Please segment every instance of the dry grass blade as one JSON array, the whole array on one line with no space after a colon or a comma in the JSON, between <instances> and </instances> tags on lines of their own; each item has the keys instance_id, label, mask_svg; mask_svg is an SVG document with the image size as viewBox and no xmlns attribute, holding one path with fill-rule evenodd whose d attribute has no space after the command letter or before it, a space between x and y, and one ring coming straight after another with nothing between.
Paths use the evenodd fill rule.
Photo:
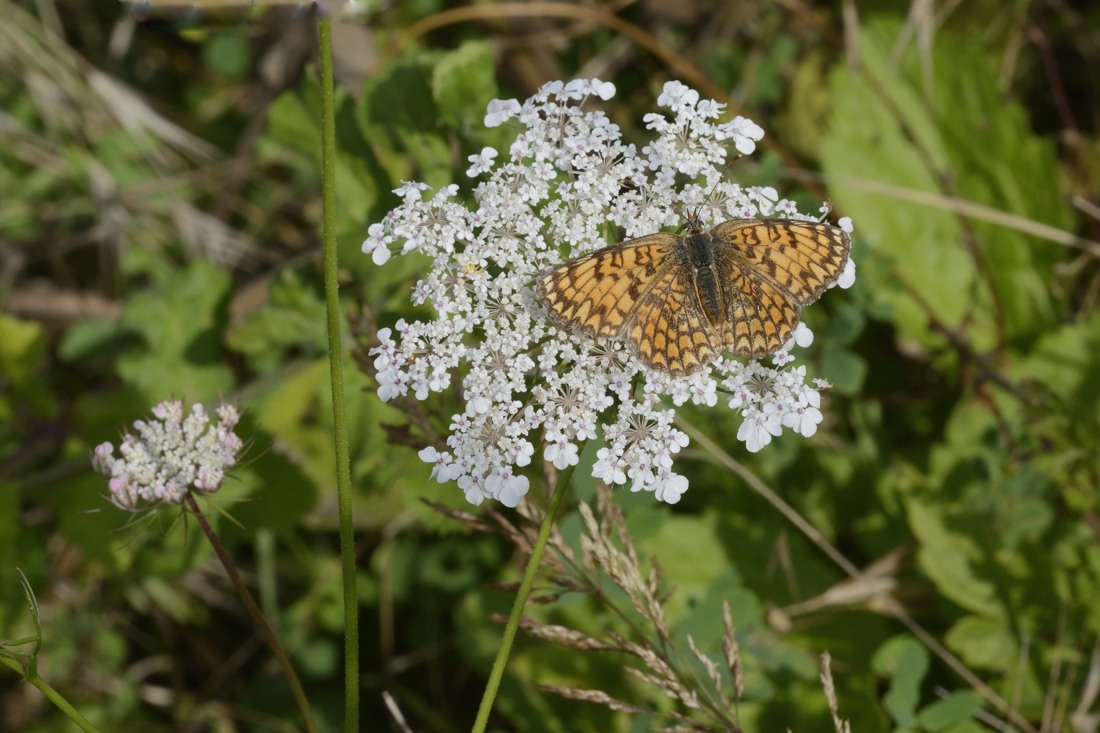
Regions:
<instances>
[{"instance_id":1,"label":"dry grass blade","mask_svg":"<svg viewBox=\"0 0 1100 733\"><path fill-rule=\"evenodd\" d=\"M724 624L723 645L723 651L734 686L734 701L738 705L743 697L744 689L744 681L742 663L739 645L736 639L735 629L732 619L732 613L728 601L723 601L723 620Z\"/></svg>"},{"instance_id":2,"label":"dry grass blade","mask_svg":"<svg viewBox=\"0 0 1100 733\"><path fill-rule=\"evenodd\" d=\"M487 509L486 516L495 523L501 532L519 550L525 554L530 554L534 539L534 529L530 532L526 532L512 524L499 512L493 509Z\"/></svg>"},{"instance_id":3,"label":"dry grass blade","mask_svg":"<svg viewBox=\"0 0 1100 733\"><path fill-rule=\"evenodd\" d=\"M560 625L543 624L523 616L520 621L520 626L537 638L555 643L566 647L588 651L618 651L618 649L599 640L579 632Z\"/></svg>"},{"instance_id":4,"label":"dry grass blade","mask_svg":"<svg viewBox=\"0 0 1100 733\"><path fill-rule=\"evenodd\" d=\"M247 272L256 270L262 262L263 251L251 239L219 219L204 213L184 202L180 202L173 209L173 219L180 236L183 247L192 258L208 260L221 265L238 268Z\"/></svg>"},{"instance_id":5,"label":"dry grass blade","mask_svg":"<svg viewBox=\"0 0 1100 733\"><path fill-rule=\"evenodd\" d=\"M1095 731L1100 729L1100 713L1089 712L1100 693L1100 642L1097 642L1093 649L1080 699L1076 708L1070 716L1071 726L1074 731Z\"/></svg>"},{"instance_id":6,"label":"dry grass blade","mask_svg":"<svg viewBox=\"0 0 1100 733\"><path fill-rule=\"evenodd\" d=\"M703 666L710 680L722 703L726 709L732 709L733 705L725 692L723 683L719 669L716 663L700 651L697 646L692 635L688 634L687 638L690 650L695 657Z\"/></svg>"},{"instance_id":7,"label":"dry grass blade","mask_svg":"<svg viewBox=\"0 0 1100 733\"><path fill-rule=\"evenodd\" d=\"M851 733L849 723L839 717L838 710L839 709L831 669L831 655L825 651L820 657L820 677L834 725L835 733Z\"/></svg>"},{"instance_id":8,"label":"dry grass blade","mask_svg":"<svg viewBox=\"0 0 1100 733\"><path fill-rule=\"evenodd\" d=\"M605 705L613 710L631 713L650 713L650 711L613 698L605 692L597 690L577 689L553 685L539 685L541 690L566 698Z\"/></svg>"},{"instance_id":9,"label":"dry grass blade","mask_svg":"<svg viewBox=\"0 0 1100 733\"><path fill-rule=\"evenodd\" d=\"M590 508L583 504L579 507L588 533L581 538L582 549L586 556L628 594L634 607L657 631L663 642L669 643L670 633L658 593L659 589L659 568L653 567L648 579L643 577L633 544L625 528L625 522L621 513L610 500L610 488L601 485L599 496L601 519L597 520ZM612 526L622 550L611 541Z\"/></svg>"},{"instance_id":10,"label":"dry grass blade","mask_svg":"<svg viewBox=\"0 0 1100 733\"><path fill-rule=\"evenodd\" d=\"M440 503L425 499L420 500L434 510L462 524L471 530L484 533L492 532L492 526L485 522L479 517L471 513L456 509Z\"/></svg>"},{"instance_id":11,"label":"dry grass blade","mask_svg":"<svg viewBox=\"0 0 1100 733\"><path fill-rule=\"evenodd\" d=\"M858 577L846 579L834 585L816 597L785 607L782 611L787 617L839 607L851 607L856 606L887 615L891 615L891 610L894 606L894 599L899 586L896 575L902 560L907 553L907 548L899 547L885 555L863 571Z\"/></svg>"},{"instance_id":12,"label":"dry grass blade","mask_svg":"<svg viewBox=\"0 0 1100 733\"><path fill-rule=\"evenodd\" d=\"M686 707L694 710L700 707L697 694L683 686L668 667L654 655L650 654L646 660L647 665L652 669L659 669L663 668L662 673L650 674L642 670L632 667L627 667L626 671L631 674L664 692L667 696L680 702Z\"/></svg>"}]
</instances>

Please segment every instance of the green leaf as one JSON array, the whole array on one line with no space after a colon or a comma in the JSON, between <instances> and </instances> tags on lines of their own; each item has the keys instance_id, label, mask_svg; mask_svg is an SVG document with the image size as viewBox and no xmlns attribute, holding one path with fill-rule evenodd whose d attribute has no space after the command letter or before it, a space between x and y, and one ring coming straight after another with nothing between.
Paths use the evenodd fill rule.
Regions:
<instances>
[{"instance_id":1,"label":"green leaf","mask_svg":"<svg viewBox=\"0 0 1100 733\"><path fill-rule=\"evenodd\" d=\"M191 401L207 401L227 392L234 386L232 373L222 358L220 339L227 317L225 310L230 282L228 276L211 263L194 261L173 279L156 285L131 297L122 316L122 325L141 336L144 344L129 349L119 357L117 366L120 377L138 390L152 403L173 395Z\"/></svg>"},{"instance_id":2,"label":"green leaf","mask_svg":"<svg viewBox=\"0 0 1100 733\"><path fill-rule=\"evenodd\" d=\"M950 648L955 651L968 666L1001 671L1009 669L1017 658L1019 647L1019 643L1010 632L1005 622L992 618L970 615L962 618L946 633L945 640Z\"/></svg>"},{"instance_id":3,"label":"green leaf","mask_svg":"<svg viewBox=\"0 0 1100 733\"><path fill-rule=\"evenodd\" d=\"M830 192L840 209L852 213L857 236L869 243L880 266L898 272L912 284L934 288L934 295L926 299L933 313L948 326L958 326L971 305L975 271L960 241L962 228L951 214L892 200L848 181L878 181L930 193L939 193L938 182L926 162L942 169L947 163L936 125L917 88L889 59L896 33L872 21L864 26L860 39L861 68L840 63L831 75L829 86L834 105L831 129L822 146L821 159L824 172L831 177ZM903 288L875 288L871 297L892 308L901 335L925 343L934 342L927 329L927 315ZM923 148L914 147L913 137L920 142Z\"/></svg>"},{"instance_id":4,"label":"green leaf","mask_svg":"<svg viewBox=\"0 0 1100 733\"><path fill-rule=\"evenodd\" d=\"M823 147L822 162L838 205L853 215L856 230L875 247L877 264L903 279L907 287L875 289L874 298L892 307L900 335L933 346L941 339L930 330L920 302L948 328L960 327L965 316L969 339L978 346L993 345L1000 327L1007 338L1023 345L1055 325L1058 311L1049 284L1062 253L1052 244L1023 235L1001 223L969 220L963 228L961 217L942 208L906 199L907 194L892 194L886 187L896 186L939 197L954 196L1065 229L1072 229L1072 216L1060 192L1058 156L1052 141L1035 135L1028 115L1019 105L1005 101L986 47L976 40L936 45L930 62L936 73L926 77L914 46L901 55L895 52L900 22L880 18L864 24L860 38L861 66L841 65L832 74L833 125Z\"/></svg>"},{"instance_id":5,"label":"green leaf","mask_svg":"<svg viewBox=\"0 0 1100 733\"><path fill-rule=\"evenodd\" d=\"M306 281L300 271L286 269L281 272L272 285L268 304L251 315L227 333L227 344L232 348L250 357L259 371L270 371L281 365L287 349L300 348L311 356L323 355L327 350L327 341L325 304L316 284Z\"/></svg>"},{"instance_id":6,"label":"green leaf","mask_svg":"<svg viewBox=\"0 0 1100 733\"><path fill-rule=\"evenodd\" d=\"M690 607L705 598L714 579L728 567L728 560L716 530L716 516L711 512L699 516L669 515L656 534L644 543L639 543L638 551L640 556L658 556L665 573L676 578L677 591L667 604L665 610L670 623L675 625Z\"/></svg>"},{"instance_id":7,"label":"green leaf","mask_svg":"<svg viewBox=\"0 0 1100 733\"><path fill-rule=\"evenodd\" d=\"M46 353L47 345L46 334L40 324L16 318L0 312L0 377L18 398L18 402L41 414L50 412L53 401L46 383L38 376L40 364ZM1 406L9 398L5 395L0 401L0 416L9 409Z\"/></svg>"},{"instance_id":8,"label":"green leaf","mask_svg":"<svg viewBox=\"0 0 1100 733\"><path fill-rule=\"evenodd\" d=\"M1095 312L1076 323L1062 324L1037 340L1034 345L1016 364L1013 374L1016 379L1032 380L1070 405L1092 407L1093 418L1100 417L1100 313Z\"/></svg>"},{"instance_id":9,"label":"green leaf","mask_svg":"<svg viewBox=\"0 0 1100 733\"><path fill-rule=\"evenodd\" d=\"M866 315L858 306L848 300L840 300L835 306L829 318L824 334L823 342L832 345L851 345L863 331L866 324Z\"/></svg>"},{"instance_id":10,"label":"green leaf","mask_svg":"<svg viewBox=\"0 0 1100 733\"><path fill-rule=\"evenodd\" d=\"M826 379L832 384L834 389L841 394L858 394L862 386L867 373L867 365L864 359L856 353L847 349L828 346L822 351L820 376Z\"/></svg>"},{"instance_id":11,"label":"green leaf","mask_svg":"<svg viewBox=\"0 0 1100 733\"><path fill-rule=\"evenodd\" d=\"M297 464L278 452L269 449L273 442L271 437L262 433L255 433L245 425L239 432L251 436L250 441L258 455L254 458L245 457L245 467L235 467L217 499L229 515L242 526L247 537L253 535L257 529L265 528L277 531L295 526L315 507L318 496L317 488L300 469ZM241 531L232 523L225 523L223 531L228 535ZM228 500L230 487L234 489L234 500Z\"/></svg>"},{"instance_id":12,"label":"green leaf","mask_svg":"<svg viewBox=\"0 0 1100 733\"><path fill-rule=\"evenodd\" d=\"M481 41L462 43L459 48L440 57L432 70L431 84L440 119L458 130L464 130L479 126L487 105L498 94L492 57L489 45Z\"/></svg>"},{"instance_id":13,"label":"green leaf","mask_svg":"<svg viewBox=\"0 0 1100 733\"><path fill-rule=\"evenodd\" d=\"M296 90L283 93L268 107L267 120L268 127L263 140L269 145L273 142L302 154L312 161L319 160L320 153L319 148L320 132L318 118L320 103L319 88L314 78L307 78Z\"/></svg>"},{"instance_id":14,"label":"green leaf","mask_svg":"<svg viewBox=\"0 0 1100 733\"><path fill-rule=\"evenodd\" d=\"M210 37L202 47L202 54L203 62L211 72L228 80L238 80L248 71L251 61L250 49L248 40L242 36L233 34L220 34Z\"/></svg>"},{"instance_id":15,"label":"green leaf","mask_svg":"<svg viewBox=\"0 0 1100 733\"><path fill-rule=\"evenodd\" d=\"M918 717L921 727L934 733L938 733L972 720L974 715L981 709L982 699L975 691L965 690L951 694L946 698L930 704L921 710Z\"/></svg>"},{"instance_id":16,"label":"green leaf","mask_svg":"<svg viewBox=\"0 0 1100 733\"><path fill-rule=\"evenodd\" d=\"M890 687L883 699L887 711L898 727L904 729L911 729L915 727L916 719L915 713L920 697L920 686L929 666L929 654L923 645L908 635L898 635L884 642L874 653L871 663L872 669L878 674L890 678Z\"/></svg>"},{"instance_id":17,"label":"green leaf","mask_svg":"<svg viewBox=\"0 0 1100 733\"><path fill-rule=\"evenodd\" d=\"M98 318L86 318L78 321L65 331L58 346L58 354L63 360L73 363L89 361L112 354L124 344L128 334L120 325L118 320Z\"/></svg>"},{"instance_id":18,"label":"green leaf","mask_svg":"<svg viewBox=\"0 0 1100 733\"><path fill-rule=\"evenodd\" d=\"M988 561L981 543L972 535L956 528L947 522L944 506L930 498L907 494L905 500L909 524L920 545L916 558L922 570L936 585L939 591L963 608L990 617L1005 618L1005 611L994 583L978 568Z\"/></svg>"},{"instance_id":19,"label":"green leaf","mask_svg":"<svg viewBox=\"0 0 1100 733\"><path fill-rule=\"evenodd\" d=\"M369 78L365 84L357 115L361 125L364 138L391 151L392 178L414 177L436 187L450 184L452 180L452 156L449 141L444 138L440 126L440 109L436 103L432 88L434 66L439 54L420 52L394 62ZM408 158L413 162L414 170L408 171Z\"/></svg>"}]
</instances>

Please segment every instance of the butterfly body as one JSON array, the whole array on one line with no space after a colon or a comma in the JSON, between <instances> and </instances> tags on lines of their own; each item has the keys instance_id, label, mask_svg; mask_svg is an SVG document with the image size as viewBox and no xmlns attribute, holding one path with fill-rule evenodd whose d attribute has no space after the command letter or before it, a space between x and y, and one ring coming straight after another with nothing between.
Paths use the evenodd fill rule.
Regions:
<instances>
[{"instance_id":1,"label":"butterfly body","mask_svg":"<svg viewBox=\"0 0 1100 733\"><path fill-rule=\"evenodd\" d=\"M688 236L683 238L686 244L680 251L687 253L697 297L710 324L716 328L724 317L723 297L718 274L715 269L714 255L716 248L710 232L703 232L697 227L690 231Z\"/></svg>"},{"instance_id":2,"label":"butterfly body","mask_svg":"<svg viewBox=\"0 0 1100 733\"><path fill-rule=\"evenodd\" d=\"M707 231L693 224L684 236L658 232L592 252L540 275L536 284L537 295L557 321L598 338L626 338L637 355L648 367L677 375L695 373L726 350L740 357L761 358L781 349L797 328L801 307L816 300L842 273L850 253L850 237L841 229L817 222L788 219L738 220L724 222Z\"/></svg>"}]
</instances>

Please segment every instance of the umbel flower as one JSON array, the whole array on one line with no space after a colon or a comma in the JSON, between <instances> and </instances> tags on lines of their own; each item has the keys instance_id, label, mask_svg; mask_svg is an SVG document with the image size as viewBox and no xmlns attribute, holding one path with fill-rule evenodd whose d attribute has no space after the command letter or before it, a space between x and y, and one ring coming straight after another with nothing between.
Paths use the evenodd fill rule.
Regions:
<instances>
[{"instance_id":1,"label":"umbel flower","mask_svg":"<svg viewBox=\"0 0 1100 733\"><path fill-rule=\"evenodd\" d=\"M161 504L176 505L182 504L189 491L214 492L224 483L225 472L235 463L244 442L232 431L239 420L238 411L232 405L221 405L217 411L218 422L213 423L201 404L195 404L185 417L182 401L164 401L153 408L154 421L134 421L135 434L125 434L119 449L121 457L115 458L113 445L106 441L95 448L92 458L93 470L108 479L111 502L124 510L135 511Z\"/></svg>"},{"instance_id":2,"label":"umbel flower","mask_svg":"<svg viewBox=\"0 0 1100 733\"><path fill-rule=\"evenodd\" d=\"M618 241L678 227L684 210L707 222L775 216L815 221L771 188L744 187L722 180L729 145L745 156L752 153L764 130L742 117L718 123L724 107L678 82L668 82L657 103L668 111L643 118L656 138L640 150L622 141L619 128L594 106L592 97L613 97L614 85L597 80L548 83L526 102L493 100L484 121L490 128L507 122L521 128L504 161L494 167L497 151L487 148L470 158L470 177L486 176L475 188L473 208L460 201L454 184L425 199L426 184L408 182L395 191L404 201L370 229L362 250L381 266L395 253L427 255L433 264L413 290L412 303L430 305L436 317L380 329L374 355L379 396L386 401L411 392L420 401L452 387L452 373L460 373L463 411L453 416L446 447L429 447L419 453L439 482L455 480L473 505L491 497L514 507L530 488L523 470L537 449L560 470L577 463L583 441L603 440L591 472L605 482L653 492L658 500L676 503L689 483L674 471L674 457L689 441L673 424L676 407L689 403L714 407L721 399L744 418L737 435L750 451L759 451L786 428L809 438L822 420L819 379L807 385L805 366L793 366L790 348L809 346L813 334L801 324L789 343L766 363L721 357L685 377L647 369L623 342L592 338L552 323L532 289L536 277L563 262ZM837 284L848 288L855 278L850 259Z\"/></svg>"}]
</instances>

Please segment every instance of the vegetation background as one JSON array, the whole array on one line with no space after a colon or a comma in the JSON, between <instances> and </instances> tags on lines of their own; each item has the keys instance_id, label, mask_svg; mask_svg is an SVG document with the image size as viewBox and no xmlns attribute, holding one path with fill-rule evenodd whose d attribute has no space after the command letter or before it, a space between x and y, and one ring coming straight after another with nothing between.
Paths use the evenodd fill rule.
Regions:
<instances>
[{"instance_id":1,"label":"vegetation background","mask_svg":"<svg viewBox=\"0 0 1100 733\"><path fill-rule=\"evenodd\" d=\"M675 508L620 490L614 494L644 569L660 564L670 645L655 640L623 591L607 579L597 592L566 592L549 580L527 615L538 624L678 649L706 681L686 642L719 659L723 601L729 602L740 648L744 688L737 711L743 730L830 730L816 656L830 651L841 712L857 731L1096 731L1100 725L1100 194L1100 4L1070 0L861 2L656 0L469 4L419 0L328 7L336 21L339 237L349 342L366 349L374 329L414 315L407 298L420 263L404 257L378 269L358 249L368 226L398 202L391 192L404 178L469 187L465 157L512 134L480 124L490 98L524 97L548 80L599 76L619 88L605 108L630 140L646 140L643 120L667 79L681 79L767 130L761 151L729 166L731 180L775 187L811 212L822 199L854 221L858 281L805 313L818 338L807 354L809 371L832 380L821 431L809 441L787 433L758 455L745 454L725 409L683 411L700 434L680 464L692 487ZM0 1L0 642L22 638L32 629L16 568L36 589L45 634L38 671L105 731L286 731L297 719L284 683L194 523L170 512L134 518L108 505L88 453L165 398L240 402L251 451L216 499L220 531L289 649L324 730L342 719L341 595L319 244L320 192L316 24L304 8L128 8L107 0ZM431 482L406 411L380 402L354 350L348 375L361 614L364 730L400 730L382 702L387 691L414 731L468 731L501 633L490 614L507 611L525 556L503 532L478 532L422 503L426 498L468 511L457 487ZM583 650L521 632L492 721L496 731L646 731L669 722L659 712L692 712L627 670L629 654ZM73 725L6 667L0 674L0 731L69 731ZM582 532L575 499L594 503L590 445L560 528L567 545ZM549 693L540 684L595 690L653 712L631 714ZM452 405L427 405L428 419L445 422ZM793 515L762 493L769 486L791 506ZM817 529L816 543L792 516Z\"/></svg>"}]
</instances>

